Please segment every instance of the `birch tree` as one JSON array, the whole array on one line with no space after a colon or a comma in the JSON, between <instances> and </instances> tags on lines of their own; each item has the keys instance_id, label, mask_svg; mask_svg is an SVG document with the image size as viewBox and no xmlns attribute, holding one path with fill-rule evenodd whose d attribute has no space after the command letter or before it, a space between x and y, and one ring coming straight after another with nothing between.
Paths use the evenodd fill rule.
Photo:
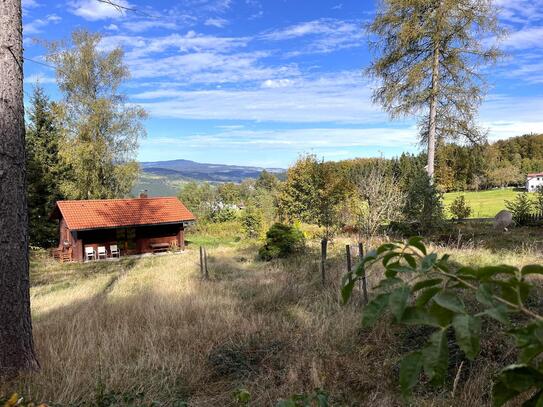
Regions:
<instances>
[{"instance_id":1,"label":"birch tree","mask_svg":"<svg viewBox=\"0 0 543 407\"><path fill-rule=\"evenodd\" d=\"M433 179L436 144L441 138L460 139L476 142L484 138L486 134L476 125L477 111L488 85L481 69L486 65L495 62L500 53L496 46L487 44L494 38L499 38L503 33L498 24L496 10L492 0L382 0L374 20L369 25L370 47L376 56L368 70L369 74L380 82L373 95L374 102L382 105L392 118L411 116L418 117L421 141L427 145L427 173Z\"/></svg>"}]
</instances>

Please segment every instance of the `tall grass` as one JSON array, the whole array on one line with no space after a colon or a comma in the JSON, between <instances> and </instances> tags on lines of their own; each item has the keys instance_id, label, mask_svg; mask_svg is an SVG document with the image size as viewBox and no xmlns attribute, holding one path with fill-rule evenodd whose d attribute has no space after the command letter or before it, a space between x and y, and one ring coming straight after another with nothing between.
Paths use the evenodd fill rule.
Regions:
<instances>
[{"instance_id":1,"label":"tall grass","mask_svg":"<svg viewBox=\"0 0 543 407\"><path fill-rule=\"evenodd\" d=\"M235 405L232 394L241 386L251 393L253 406L272 406L281 397L322 387L330 394L334 405L400 406L396 377L400 355L424 339L423 331L399 329L384 322L369 331L360 329L360 304L357 300L346 306L339 305L339 279L346 268L343 253L348 239L336 239L331 245L326 288L321 286L318 268L318 243L312 241L303 256L266 263L257 261L255 245L209 247L210 281L202 281L198 273L198 254L194 248L181 253L116 262L70 265L53 264L42 258L33 262L32 306L36 347L42 368L40 372L21 377L17 381L0 385L0 394L16 391L34 400L64 406L154 405L226 406ZM499 355L486 354L470 366L464 365L454 397L450 395L451 388L440 391L419 389L413 402L417 405L489 405L488 384L507 348L507 341L492 337L487 344ZM453 255L466 260L495 262L499 253L474 248L453 251ZM536 252L506 257L512 263L538 259ZM452 378L457 374L462 359L459 355L450 373ZM370 288L376 284L378 275L370 278Z\"/></svg>"}]
</instances>

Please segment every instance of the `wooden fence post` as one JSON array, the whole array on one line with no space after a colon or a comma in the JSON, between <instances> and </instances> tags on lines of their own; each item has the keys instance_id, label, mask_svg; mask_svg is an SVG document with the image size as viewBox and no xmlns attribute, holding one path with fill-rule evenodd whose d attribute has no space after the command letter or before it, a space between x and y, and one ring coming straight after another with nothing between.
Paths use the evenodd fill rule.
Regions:
<instances>
[{"instance_id":1,"label":"wooden fence post","mask_svg":"<svg viewBox=\"0 0 543 407\"><path fill-rule=\"evenodd\" d=\"M325 266L327 254L327 239L325 238L321 240L321 265L320 263L321 273L322 284L324 287L325 283L325 275L326 273Z\"/></svg>"},{"instance_id":2,"label":"wooden fence post","mask_svg":"<svg viewBox=\"0 0 543 407\"><path fill-rule=\"evenodd\" d=\"M203 247L201 246L199 247L200 255L200 270L201 276L203 279L204 275L204 266L203 251Z\"/></svg>"},{"instance_id":3,"label":"wooden fence post","mask_svg":"<svg viewBox=\"0 0 543 407\"><path fill-rule=\"evenodd\" d=\"M351 273L352 269L351 250L350 246L348 243L346 246L346 251L347 269L348 273Z\"/></svg>"},{"instance_id":4,"label":"wooden fence post","mask_svg":"<svg viewBox=\"0 0 543 407\"><path fill-rule=\"evenodd\" d=\"M362 286L363 299L363 303L366 304L368 303L368 296L367 289L366 274L364 269L361 280ZM361 263L364 257L364 251L362 242L359 242L358 245L359 256Z\"/></svg>"},{"instance_id":5,"label":"wooden fence post","mask_svg":"<svg viewBox=\"0 0 543 407\"><path fill-rule=\"evenodd\" d=\"M209 278L208 266L207 255L207 251L205 247L204 250L204 261L205 279L208 280Z\"/></svg>"}]
</instances>

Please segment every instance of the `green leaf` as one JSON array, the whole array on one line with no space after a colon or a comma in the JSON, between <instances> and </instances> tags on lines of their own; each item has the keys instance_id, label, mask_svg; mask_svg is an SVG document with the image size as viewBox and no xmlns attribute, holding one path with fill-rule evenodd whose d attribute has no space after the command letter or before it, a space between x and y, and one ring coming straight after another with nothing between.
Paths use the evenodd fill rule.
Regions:
<instances>
[{"instance_id":1,"label":"green leaf","mask_svg":"<svg viewBox=\"0 0 543 407\"><path fill-rule=\"evenodd\" d=\"M396 244L392 243L386 243L382 245L376 250L377 255L383 254L384 252L391 251L400 247Z\"/></svg>"},{"instance_id":2,"label":"green leaf","mask_svg":"<svg viewBox=\"0 0 543 407\"><path fill-rule=\"evenodd\" d=\"M424 371L433 384L440 384L444 382L447 373L448 365L448 349L447 338L445 329L441 329L433 333L430 337L429 343L422 351Z\"/></svg>"},{"instance_id":3,"label":"green leaf","mask_svg":"<svg viewBox=\"0 0 543 407\"><path fill-rule=\"evenodd\" d=\"M457 343L468 359L472 360L476 357L480 350L480 341L481 321L479 318L468 315L459 314L453 317L452 325L454 329Z\"/></svg>"},{"instance_id":4,"label":"green leaf","mask_svg":"<svg viewBox=\"0 0 543 407\"><path fill-rule=\"evenodd\" d=\"M433 302L429 309L429 313L432 318L438 323L440 327L444 328L450 325L454 316L454 312L437 304L437 303Z\"/></svg>"},{"instance_id":5,"label":"green leaf","mask_svg":"<svg viewBox=\"0 0 543 407\"><path fill-rule=\"evenodd\" d=\"M404 356L400 364L400 370L399 379L401 391L404 398L407 399L410 395L414 387L419 380L422 367L422 353L419 351L408 354Z\"/></svg>"},{"instance_id":6,"label":"green leaf","mask_svg":"<svg viewBox=\"0 0 543 407\"><path fill-rule=\"evenodd\" d=\"M437 285L438 284L442 283L443 279L441 278L436 278L432 279L428 279L420 281L413 285L413 289L412 287L413 292L415 292L421 289Z\"/></svg>"},{"instance_id":7,"label":"green leaf","mask_svg":"<svg viewBox=\"0 0 543 407\"><path fill-rule=\"evenodd\" d=\"M498 266L492 266L482 267L476 270L476 275L479 279L484 280L488 279L498 274L516 275L518 269L514 267L506 265L500 265Z\"/></svg>"},{"instance_id":8,"label":"green leaf","mask_svg":"<svg viewBox=\"0 0 543 407\"><path fill-rule=\"evenodd\" d=\"M480 284L477 290L476 295L476 299L482 304L488 306L493 306L495 301L493 297L493 293L492 292L491 287L489 284L483 283L484 284Z\"/></svg>"},{"instance_id":9,"label":"green leaf","mask_svg":"<svg viewBox=\"0 0 543 407\"><path fill-rule=\"evenodd\" d=\"M532 323L526 326L512 330L511 333L515 338L517 346L520 350L519 358L522 363L528 363L537 356L543 352L543 326L539 323Z\"/></svg>"},{"instance_id":10,"label":"green leaf","mask_svg":"<svg viewBox=\"0 0 543 407\"><path fill-rule=\"evenodd\" d=\"M433 316L425 309L414 307L406 307L402 316L401 322L408 325L426 325L435 327L440 328L441 326L438 320Z\"/></svg>"},{"instance_id":11,"label":"green leaf","mask_svg":"<svg viewBox=\"0 0 543 407\"><path fill-rule=\"evenodd\" d=\"M498 380L503 385L519 393L523 392L530 389L535 386L539 386L543 385L543 374L534 368L524 364L518 364L509 366L503 369L499 375Z\"/></svg>"},{"instance_id":12,"label":"green leaf","mask_svg":"<svg viewBox=\"0 0 543 407\"><path fill-rule=\"evenodd\" d=\"M517 391L509 388L503 383L498 380L493 386L492 393L493 405L496 407L500 407L507 402L520 394L521 393Z\"/></svg>"},{"instance_id":13,"label":"green leaf","mask_svg":"<svg viewBox=\"0 0 543 407\"><path fill-rule=\"evenodd\" d=\"M455 313L465 313L465 307L461 299L454 293L450 291L442 291L436 295L432 300L442 307L447 309Z\"/></svg>"},{"instance_id":14,"label":"green leaf","mask_svg":"<svg viewBox=\"0 0 543 407\"><path fill-rule=\"evenodd\" d=\"M508 314L508 307L502 304L500 304L492 308L487 309L484 313L485 314L499 322L503 323L506 327L510 326L510 322Z\"/></svg>"},{"instance_id":15,"label":"green leaf","mask_svg":"<svg viewBox=\"0 0 543 407\"><path fill-rule=\"evenodd\" d=\"M523 276L531 274L543 274L543 266L539 265L527 265L522 268L521 273Z\"/></svg>"},{"instance_id":16,"label":"green leaf","mask_svg":"<svg viewBox=\"0 0 543 407\"><path fill-rule=\"evenodd\" d=\"M415 305L419 307L426 305L436 294L442 290L442 288L440 287L431 287L420 292L417 297L415 301Z\"/></svg>"},{"instance_id":17,"label":"green leaf","mask_svg":"<svg viewBox=\"0 0 543 407\"><path fill-rule=\"evenodd\" d=\"M425 256L422 261L421 264L420 269L421 267L421 272L428 272L432 270L435 266L437 261L437 255L436 253L432 253Z\"/></svg>"},{"instance_id":18,"label":"green leaf","mask_svg":"<svg viewBox=\"0 0 543 407\"><path fill-rule=\"evenodd\" d=\"M363 312L362 323L363 327L369 327L375 324L375 323L384 311L389 301L390 293L382 293L364 307Z\"/></svg>"},{"instance_id":19,"label":"green leaf","mask_svg":"<svg viewBox=\"0 0 543 407\"><path fill-rule=\"evenodd\" d=\"M415 259L412 255L408 254L404 254L403 257L410 267L415 270L417 268L417 264Z\"/></svg>"},{"instance_id":20,"label":"green leaf","mask_svg":"<svg viewBox=\"0 0 543 407\"><path fill-rule=\"evenodd\" d=\"M415 236L410 238L407 243L409 245L415 247L419 250L425 255L427 254L427 251L425 246L423 242L423 238L419 236Z\"/></svg>"},{"instance_id":21,"label":"green leaf","mask_svg":"<svg viewBox=\"0 0 543 407\"><path fill-rule=\"evenodd\" d=\"M352 294L352 291L355 285L357 279L353 279L351 274L349 273L343 276L343 278L341 291L341 295L343 304L346 304L350 298Z\"/></svg>"},{"instance_id":22,"label":"green leaf","mask_svg":"<svg viewBox=\"0 0 543 407\"><path fill-rule=\"evenodd\" d=\"M387 266L391 260L397 257L401 257L401 253L392 252L387 254L383 257L382 263L384 267L388 267Z\"/></svg>"},{"instance_id":23,"label":"green leaf","mask_svg":"<svg viewBox=\"0 0 543 407\"><path fill-rule=\"evenodd\" d=\"M395 317L397 322L401 321L402 316L407 304L407 301L411 292L410 288L406 285L405 285L398 288L391 293L389 299L389 306L392 313Z\"/></svg>"}]
</instances>

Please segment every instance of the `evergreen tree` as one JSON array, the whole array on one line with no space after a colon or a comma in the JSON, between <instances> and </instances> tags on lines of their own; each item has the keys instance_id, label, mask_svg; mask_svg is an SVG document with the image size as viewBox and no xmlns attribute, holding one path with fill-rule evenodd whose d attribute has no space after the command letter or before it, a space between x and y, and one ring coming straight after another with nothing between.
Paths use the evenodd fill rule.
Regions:
<instances>
[{"instance_id":1,"label":"evergreen tree","mask_svg":"<svg viewBox=\"0 0 543 407\"><path fill-rule=\"evenodd\" d=\"M475 124L475 114L483 96L485 82L480 72L480 66L493 61L500 55L494 47L487 48L483 39L500 32L497 22L496 11L491 0L383 0L375 18L367 29L373 37L371 47L378 55L369 69L370 74L380 80L381 84L374 93L374 101L379 102L392 117L414 115L420 118L421 137L427 144L427 173L432 179L434 174L435 147L437 139L448 137L464 137L472 141L478 141L482 135Z\"/></svg>"},{"instance_id":2,"label":"evergreen tree","mask_svg":"<svg viewBox=\"0 0 543 407\"><path fill-rule=\"evenodd\" d=\"M138 165L135 159L137 152L139 139L146 134L142 122L147 113L139 107L126 104L126 96L119 91L120 86L129 76L129 70L123 62L123 52L119 47L109 52L103 51L98 47L102 36L84 31L77 31L72 34L72 43L67 45L63 43L50 43L47 60L56 66L57 84L64 97L59 104L59 118L63 124L60 154L69 175L62 180L61 191L68 197L74 199L105 198L123 197L130 193L138 174Z\"/></svg>"},{"instance_id":3,"label":"evergreen tree","mask_svg":"<svg viewBox=\"0 0 543 407\"><path fill-rule=\"evenodd\" d=\"M59 188L59 183L61 175L58 150L59 146L59 133L55 126L55 122L53 110L53 104L46 95L42 87L36 86L30 101L31 105L28 111L29 122L26 135L26 154L30 241L33 246L49 247L53 245L57 236L57 225L49 220L49 216L57 200L61 199Z\"/></svg>"}]
</instances>

